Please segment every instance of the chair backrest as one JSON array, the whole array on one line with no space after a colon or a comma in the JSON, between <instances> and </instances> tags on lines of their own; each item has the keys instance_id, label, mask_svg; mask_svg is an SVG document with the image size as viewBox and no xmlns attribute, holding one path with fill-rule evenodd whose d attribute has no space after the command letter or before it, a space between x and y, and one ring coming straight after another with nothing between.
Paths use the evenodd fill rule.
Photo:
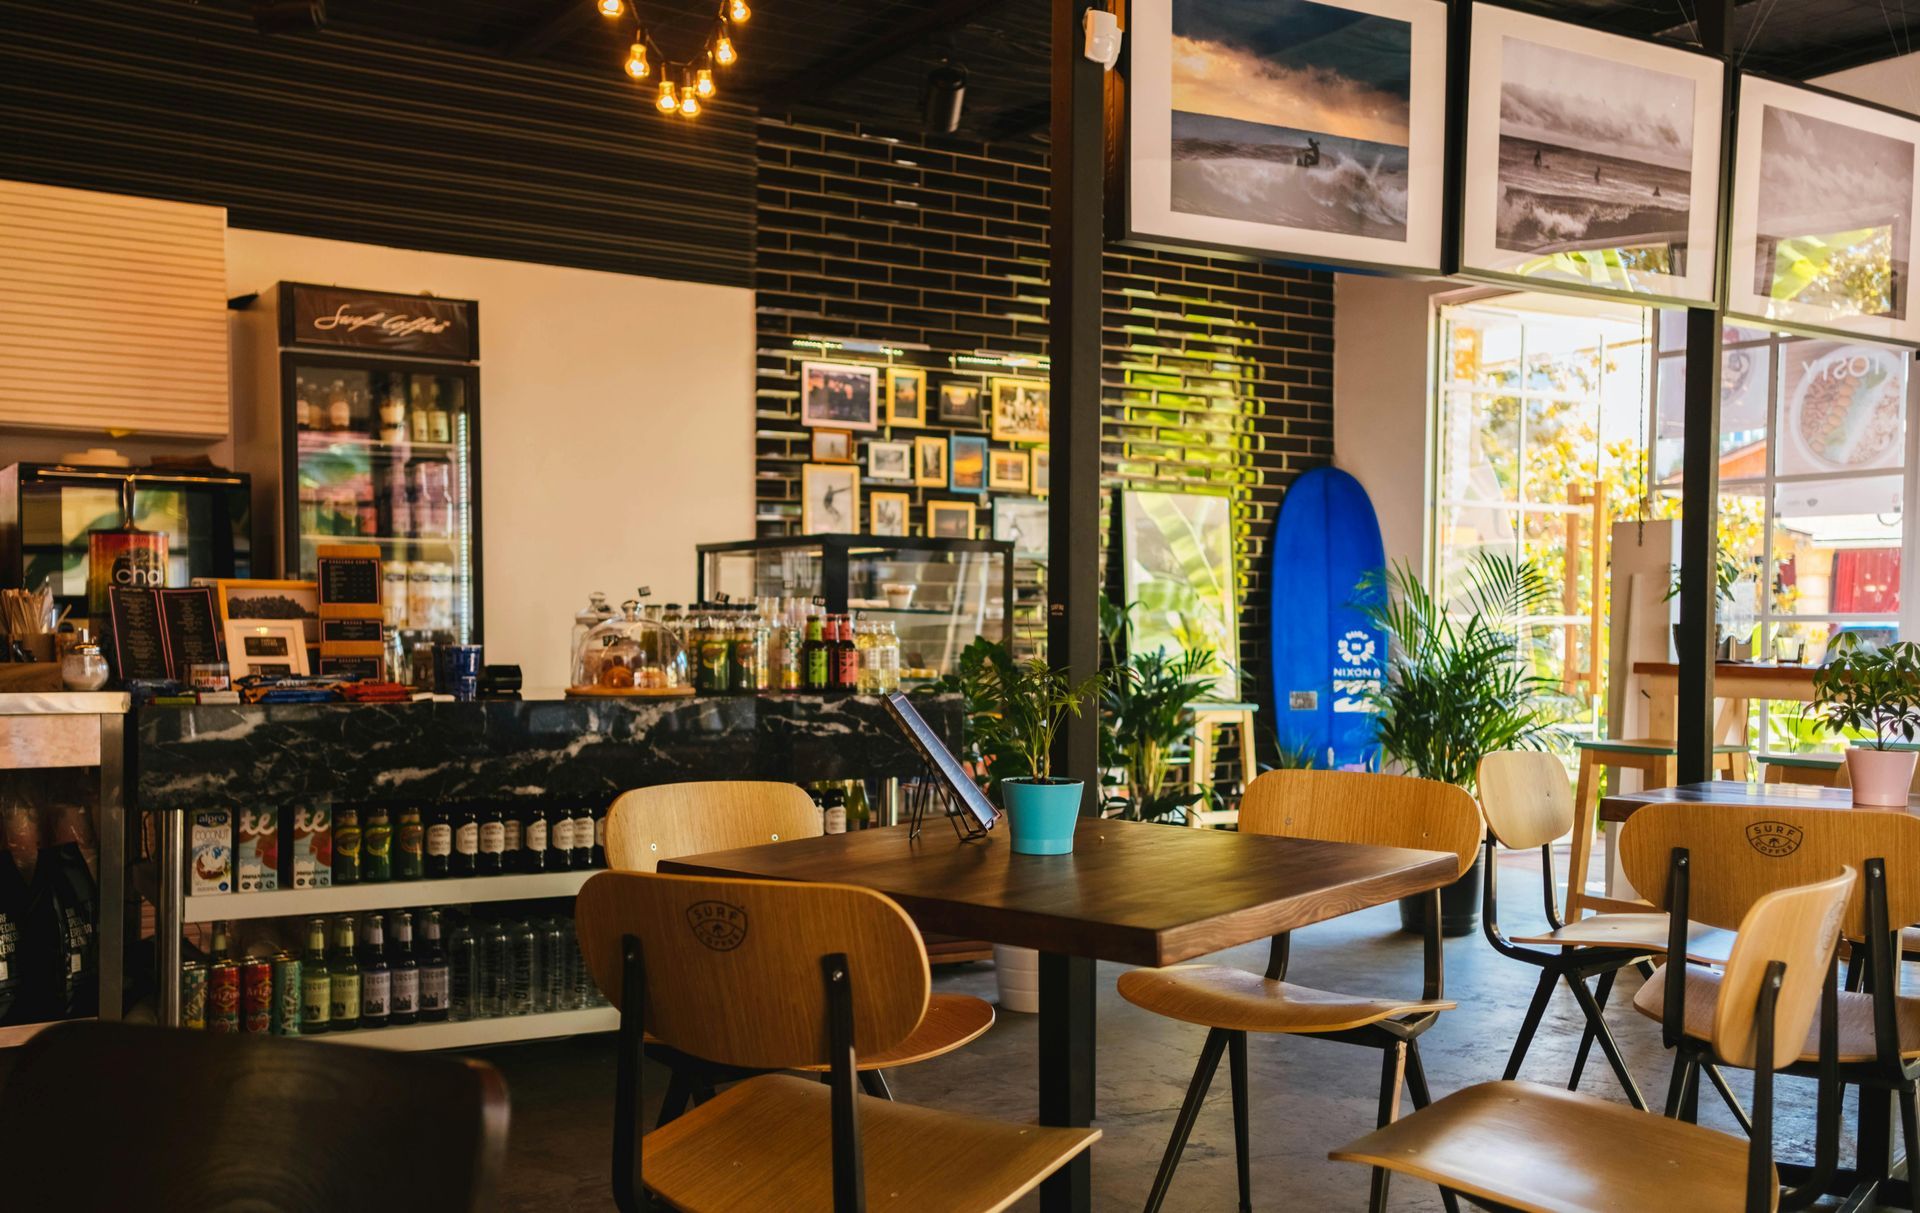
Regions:
<instances>
[{"instance_id":1,"label":"chair backrest","mask_svg":"<svg viewBox=\"0 0 1920 1213\"><path fill-rule=\"evenodd\" d=\"M844 953L851 979L855 1052L868 1055L894 1046L918 1025L929 1000L930 976L927 954L915 925L897 904L877 892L852 886L605 871L588 880L576 899L577 934L597 985L623 1012L623 936L640 940L646 985L642 1024L666 1045L721 1064L770 1070L828 1062L828 1012L821 957Z\"/></svg>"},{"instance_id":2,"label":"chair backrest","mask_svg":"<svg viewBox=\"0 0 1920 1213\"><path fill-rule=\"evenodd\" d=\"M682 856L742 848L772 842L820 835L823 830L821 811L804 790L789 783L753 781L717 781L661 785L628 791L617 798L609 811L606 843L609 866L615 870L653 872L659 861Z\"/></svg>"},{"instance_id":3,"label":"chair backrest","mask_svg":"<svg viewBox=\"0 0 1920 1213\"><path fill-rule=\"evenodd\" d=\"M172 1194L171 1204L205 1208L308 1208L400 1213L419 1209L480 1210L496 1207L507 1139L509 1097L499 1072L484 1062L450 1056L353 1047L332 1048L291 1039L222 1035L116 1023L71 1022L48 1027L19 1049L0 1093L0 1138L12 1160L5 1182L7 1207L21 1209L132 1209L150 1206L156 1193Z\"/></svg>"},{"instance_id":4,"label":"chair backrest","mask_svg":"<svg viewBox=\"0 0 1920 1213\"><path fill-rule=\"evenodd\" d=\"M1470 795L1456 786L1431 780L1376 773L1288 769L1271 771L1258 776L1245 790L1240 805L1240 829L1245 832L1319 840L1453 852L1463 873L1475 858L1482 835L1481 813Z\"/></svg>"},{"instance_id":5,"label":"chair backrest","mask_svg":"<svg viewBox=\"0 0 1920 1213\"><path fill-rule=\"evenodd\" d=\"M1574 825L1574 805L1571 785L1563 761L1551 752L1534 750L1510 750L1485 755L1478 766L1476 784L1480 805L1489 829L1502 845L1514 849L1530 849L1545 845L1566 834Z\"/></svg>"},{"instance_id":6,"label":"chair backrest","mask_svg":"<svg viewBox=\"0 0 1920 1213\"><path fill-rule=\"evenodd\" d=\"M1758 1045L1755 1014L1761 984L1772 961L1783 962L1785 971L1775 1008L1772 1066L1778 1070L1796 1059L1805 1047L1838 942L1840 919L1857 884L1857 872L1851 866L1825 881L1763 893L1743 916L1725 970L1714 1015L1712 1045L1723 1060L1738 1067L1754 1068Z\"/></svg>"},{"instance_id":7,"label":"chair backrest","mask_svg":"<svg viewBox=\"0 0 1920 1213\"><path fill-rule=\"evenodd\" d=\"M1754 903L1765 893L1824 880L1844 866L1864 872L1868 859L1885 859L1890 925L1895 928L1920 920L1920 819L1903 811L1684 803L1643 805L1624 824L1619 841L1622 869L1635 890L1660 909L1665 909L1672 850L1684 847L1690 854L1688 918L1714 926L1735 930ZM1864 878L1853 889L1841 927L1850 939L1866 938Z\"/></svg>"}]
</instances>

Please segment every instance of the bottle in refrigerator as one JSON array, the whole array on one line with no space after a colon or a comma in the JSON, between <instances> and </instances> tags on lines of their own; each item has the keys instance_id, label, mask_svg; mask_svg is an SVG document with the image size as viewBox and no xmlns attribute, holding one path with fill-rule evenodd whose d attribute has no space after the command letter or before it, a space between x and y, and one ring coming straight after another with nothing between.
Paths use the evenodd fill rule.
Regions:
<instances>
[{"instance_id":1,"label":"bottle in refrigerator","mask_svg":"<svg viewBox=\"0 0 1920 1213\"><path fill-rule=\"evenodd\" d=\"M431 815L424 832L423 872L427 879L446 879L451 873L451 857L453 846L453 823L451 810L442 807L431 809Z\"/></svg>"},{"instance_id":2,"label":"bottle in refrigerator","mask_svg":"<svg viewBox=\"0 0 1920 1213\"><path fill-rule=\"evenodd\" d=\"M578 871L592 868L592 857L596 831L594 810L590 805L582 804L575 807L571 821L571 869Z\"/></svg>"},{"instance_id":3,"label":"bottle in refrigerator","mask_svg":"<svg viewBox=\"0 0 1920 1213\"><path fill-rule=\"evenodd\" d=\"M380 914L371 914L366 917L365 938L361 946L361 1027L370 1029L388 1026L391 1006L391 972L385 954L384 921Z\"/></svg>"},{"instance_id":4,"label":"bottle in refrigerator","mask_svg":"<svg viewBox=\"0 0 1920 1213\"><path fill-rule=\"evenodd\" d=\"M348 431L352 429L352 407L344 379L335 379L327 393L326 428L338 432Z\"/></svg>"},{"instance_id":5,"label":"bottle in refrigerator","mask_svg":"<svg viewBox=\"0 0 1920 1213\"><path fill-rule=\"evenodd\" d=\"M442 399L439 383L429 380L427 387L429 441L443 444L452 442L451 414Z\"/></svg>"},{"instance_id":6,"label":"bottle in refrigerator","mask_svg":"<svg viewBox=\"0 0 1920 1213\"><path fill-rule=\"evenodd\" d=\"M396 911L390 915L393 939L391 943L389 1021L395 1026L407 1026L419 1019L420 965L414 953L412 915L405 911Z\"/></svg>"},{"instance_id":7,"label":"bottle in refrigerator","mask_svg":"<svg viewBox=\"0 0 1920 1213\"><path fill-rule=\"evenodd\" d=\"M307 945L301 968L301 1008L300 1027L302 1035L313 1035L329 1030L331 1015L331 982L325 919L316 917L309 920L307 926Z\"/></svg>"},{"instance_id":8,"label":"bottle in refrigerator","mask_svg":"<svg viewBox=\"0 0 1920 1213\"><path fill-rule=\"evenodd\" d=\"M539 873L548 870L549 844L549 832L545 809L541 806L536 805L521 811L522 845L520 871L528 873Z\"/></svg>"},{"instance_id":9,"label":"bottle in refrigerator","mask_svg":"<svg viewBox=\"0 0 1920 1213\"><path fill-rule=\"evenodd\" d=\"M335 928L334 950L329 962L330 986L330 1031L354 1030L360 1026L361 1004L361 979L355 944L355 928L353 919L349 916L340 919Z\"/></svg>"},{"instance_id":10,"label":"bottle in refrigerator","mask_svg":"<svg viewBox=\"0 0 1920 1213\"><path fill-rule=\"evenodd\" d=\"M422 820L422 811L418 808L403 808L397 811L393 835L393 879L398 880L418 880L424 876L425 830Z\"/></svg>"},{"instance_id":11,"label":"bottle in refrigerator","mask_svg":"<svg viewBox=\"0 0 1920 1213\"><path fill-rule=\"evenodd\" d=\"M479 850L479 825L477 812L473 806L461 806L452 810L452 852L449 863L449 874L456 878L476 876Z\"/></svg>"},{"instance_id":12,"label":"bottle in refrigerator","mask_svg":"<svg viewBox=\"0 0 1920 1213\"><path fill-rule=\"evenodd\" d=\"M411 404L408 416L408 425L409 435L412 441L422 443L430 441L430 419L427 408L426 395L427 379L416 377L411 382L409 392Z\"/></svg>"},{"instance_id":13,"label":"bottle in refrigerator","mask_svg":"<svg viewBox=\"0 0 1920 1213\"><path fill-rule=\"evenodd\" d=\"M381 564L383 622L389 629L403 629L409 626L410 612L409 578L411 569L407 561L398 559L385 559ZM397 528L391 534L404 534L404 530Z\"/></svg>"},{"instance_id":14,"label":"bottle in refrigerator","mask_svg":"<svg viewBox=\"0 0 1920 1213\"><path fill-rule=\"evenodd\" d=\"M332 882L336 886L358 883L361 875L363 838L358 809L338 808L334 812Z\"/></svg>"},{"instance_id":15,"label":"bottle in refrigerator","mask_svg":"<svg viewBox=\"0 0 1920 1213\"><path fill-rule=\"evenodd\" d=\"M502 873L505 848L505 834L504 815L502 809L496 805L482 810L479 815L478 846L475 867L476 875L498 875Z\"/></svg>"},{"instance_id":16,"label":"bottle in refrigerator","mask_svg":"<svg viewBox=\"0 0 1920 1213\"><path fill-rule=\"evenodd\" d=\"M503 917L487 921L477 932L480 945L479 978L474 999L475 1018L497 1017L508 1013L511 992L515 978L515 954L513 934L507 921Z\"/></svg>"},{"instance_id":17,"label":"bottle in refrigerator","mask_svg":"<svg viewBox=\"0 0 1920 1213\"><path fill-rule=\"evenodd\" d=\"M427 1022L440 1022L448 1019L450 1000L450 982L449 959L442 942L442 913L437 910L427 910L423 923L424 953L419 963L419 1018Z\"/></svg>"},{"instance_id":18,"label":"bottle in refrigerator","mask_svg":"<svg viewBox=\"0 0 1920 1213\"><path fill-rule=\"evenodd\" d=\"M552 871L572 870L573 826L572 809L562 806L551 806L546 811L548 835L547 870Z\"/></svg>"}]
</instances>

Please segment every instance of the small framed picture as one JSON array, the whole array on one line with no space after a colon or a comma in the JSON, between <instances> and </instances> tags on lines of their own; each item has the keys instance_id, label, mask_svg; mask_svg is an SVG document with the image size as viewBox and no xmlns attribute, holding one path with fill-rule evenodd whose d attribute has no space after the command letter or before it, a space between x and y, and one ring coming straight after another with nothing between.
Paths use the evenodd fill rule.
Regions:
<instances>
[{"instance_id":1,"label":"small framed picture","mask_svg":"<svg viewBox=\"0 0 1920 1213\"><path fill-rule=\"evenodd\" d=\"M855 463L853 432L848 430L816 429L812 431L811 458L814 462Z\"/></svg>"},{"instance_id":2,"label":"small framed picture","mask_svg":"<svg viewBox=\"0 0 1920 1213\"><path fill-rule=\"evenodd\" d=\"M914 458L914 483L920 486L945 488L949 482L948 463L948 439L941 437L918 437L913 440Z\"/></svg>"},{"instance_id":3,"label":"small framed picture","mask_svg":"<svg viewBox=\"0 0 1920 1213\"><path fill-rule=\"evenodd\" d=\"M985 419L980 384L970 382L954 381L940 384L937 408L937 420L944 424L968 427L982 427Z\"/></svg>"},{"instance_id":4,"label":"small framed picture","mask_svg":"<svg viewBox=\"0 0 1920 1213\"><path fill-rule=\"evenodd\" d=\"M908 493L876 492L870 495L870 530L873 535L903 537L908 535L908 519L911 507L911 497Z\"/></svg>"},{"instance_id":5,"label":"small framed picture","mask_svg":"<svg viewBox=\"0 0 1920 1213\"><path fill-rule=\"evenodd\" d=\"M992 450L989 455L988 487L992 489L1024 492L1028 490L1030 482L1030 458L1028 452L1017 450Z\"/></svg>"},{"instance_id":6,"label":"small framed picture","mask_svg":"<svg viewBox=\"0 0 1920 1213\"><path fill-rule=\"evenodd\" d=\"M868 443L867 477L872 480L904 482L911 482L914 474L914 445L910 440L889 441L875 440Z\"/></svg>"},{"instance_id":7,"label":"small framed picture","mask_svg":"<svg viewBox=\"0 0 1920 1213\"><path fill-rule=\"evenodd\" d=\"M928 537L944 539L973 539L976 506L971 503L944 501L929 501L926 506L926 527Z\"/></svg>"},{"instance_id":8,"label":"small framed picture","mask_svg":"<svg viewBox=\"0 0 1920 1213\"><path fill-rule=\"evenodd\" d=\"M305 580L196 579L195 584L213 586L222 622L241 620L254 621L296 620L301 622L307 645L319 645L319 590L317 581Z\"/></svg>"},{"instance_id":9,"label":"small framed picture","mask_svg":"<svg viewBox=\"0 0 1920 1213\"><path fill-rule=\"evenodd\" d=\"M889 425L923 427L926 422L925 408L926 376L924 370L902 367L888 367L886 372L887 392L887 420Z\"/></svg>"},{"instance_id":10,"label":"small framed picture","mask_svg":"<svg viewBox=\"0 0 1920 1213\"><path fill-rule=\"evenodd\" d=\"M859 473L857 466L841 464L806 464L802 470L802 530L804 534L858 533L860 529Z\"/></svg>"},{"instance_id":11,"label":"small framed picture","mask_svg":"<svg viewBox=\"0 0 1920 1213\"><path fill-rule=\"evenodd\" d=\"M950 440L950 487L953 491L979 494L986 492L986 469L989 444L985 437L957 436Z\"/></svg>"},{"instance_id":12,"label":"small framed picture","mask_svg":"<svg viewBox=\"0 0 1920 1213\"><path fill-rule=\"evenodd\" d=\"M992 437L1004 441L1048 441L1050 434L1050 385L1047 380L997 377L990 380L992 400Z\"/></svg>"},{"instance_id":13,"label":"small framed picture","mask_svg":"<svg viewBox=\"0 0 1920 1213\"><path fill-rule=\"evenodd\" d=\"M801 423L810 427L829 427L856 430L878 429L878 411L880 368L853 364L803 362L801 369Z\"/></svg>"},{"instance_id":14,"label":"small framed picture","mask_svg":"<svg viewBox=\"0 0 1920 1213\"><path fill-rule=\"evenodd\" d=\"M1048 508L1047 502L1031 498L998 498L993 505L993 539L1013 543L1015 556L1041 560L1046 559L1049 551Z\"/></svg>"},{"instance_id":15,"label":"small framed picture","mask_svg":"<svg viewBox=\"0 0 1920 1213\"><path fill-rule=\"evenodd\" d=\"M303 676L310 673L303 627L299 620L259 620L227 621L224 631L230 675L234 680L252 675L275 676Z\"/></svg>"},{"instance_id":16,"label":"small framed picture","mask_svg":"<svg viewBox=\"0 0 1920 1213\"><path fill-rule=\"evenodd\" d=\"M1031 452L1031 490L1034 494L1044 496L1050 492L1050 450L1046 448L1037 448Z\"/></svg>"}]
</instances>

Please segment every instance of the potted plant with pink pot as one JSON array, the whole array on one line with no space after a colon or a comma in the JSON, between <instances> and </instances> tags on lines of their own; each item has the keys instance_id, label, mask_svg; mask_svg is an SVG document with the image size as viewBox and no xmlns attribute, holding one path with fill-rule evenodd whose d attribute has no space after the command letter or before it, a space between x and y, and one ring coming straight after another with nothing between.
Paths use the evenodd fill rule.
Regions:
<instances>
[{"instance_id":1,"label":"potted plant with pink pot","mask_svg":"<svg viewBox=\"0 0 1920 1213\"><path fill-rule=\"evenodd\" d=\"M1844 636L1826 665L1815 673L1812 710L1854 740L1845 754L1856 806L1906 807L1918 756L1910 744L1920 727L1920 645L1905 641L1871 648Z\"/></svg>"}]
</instances>

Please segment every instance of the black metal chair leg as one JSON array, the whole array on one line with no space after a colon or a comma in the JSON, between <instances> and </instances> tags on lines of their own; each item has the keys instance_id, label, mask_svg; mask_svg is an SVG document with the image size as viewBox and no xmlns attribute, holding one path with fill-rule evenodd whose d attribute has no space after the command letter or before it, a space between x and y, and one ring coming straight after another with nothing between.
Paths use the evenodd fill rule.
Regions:
<instances>
[{"instance_id":1,"label":"black metal chair leg","mask_svg":"<svg viewBox=\"0 0 1920 1213\"><path fill-rule=\"evenodd\" d=\"M1704 1072L1741 1128L1749 1137L1752 1133L1752 1121L1718 1066L1711 1063L1703 1063Z\"/></svg>"},{"instance_id":2,"label":"black metal chair leg","mask_svg":"<svg viewBox=\"0 0 1920 1213\"><path fill-rule=\"evenodd\" d=\"M1416 1040L1408 1040L1407 1045L1406 1072L1406 1083L1410 1100L1416 1111L1429 1105L1432 1099L1424 1070L1424 1066ZM1455 1193L1443 1187L1440 1191L1445 1213L1459 1213L1459 1205Z\"/></svg>"},{"instance_id":3,"label":"black metal chair leg","mask_svg":"<svg viewBox=\"0 0 1920 1213\"><path fill-rule=\"evenodd\" d=\"M670 1071L670 1078L656 1122L656 1128L664 1126L684 1113L692 1093L692 1083L685 1068L675 1067Z\"/></svg>"},{"instance_id":4,"label":"black metal chair leg","mask_svg":"<svg viewBox=\"0 0 1920 1213\"><path fill-rule=\"evenodd\" d=\"M1690 1062L1685 1052L1676 1052L1673 1061L1666 1101L1663 1113L1668 1119L1677 1119L1680 1113Z\"/></svg>"},{"instance_id":5,"label":"black metal chair leg","mask_svg":"<svg viewBox=\"0 0 1920 1213\"><path fill-rule=\"evenodd\" d=\"M1399 1040L1383 1049L1380 1095L1377 1113L1377 1127L1384 1127L1399 1118L1402 1087L1406 1070L1407 1042ZM1391 1180L1391 1171L1376 1166L1372 1171L1369 1210L1384 1210Z\"/></svg>"},{"instance_id":6,"label":"black metal chair leg","mask_svg":"<svg viewBox=\"0 0 1920 1213\"><path fill-rule=\"evenodd\" d=\"M1177 1118L1169 1143L1145 1206L1145 1213L1157 1213L1165 1199L1173 1175L1230 1034L1226 1029L1210 1029L1186 1097Z\"/></svg>"},{"instance_id":7,"label":"black metal chair leg","mask_svg":"<svg viewBox=\"0 0 1920 1213\"><path fill-rule=\"evenodd\" d=\"M1568 983L1602 1050L1633 1107L1642 1111L1648 1110L1646 1102L1624 1061L1591 991L1582 980L1568 973Z\"/></svg>"},{"instance_id":8,"label":"black metal chair leg","mask_svg":"<svg viewBox=\"0 0 1920 1213\"><path fill-rule=\"evenodd\" d=\"M1865 974L1864 957L1865 948L1851 945L1845 970L1844 988L1850 992L1860 992Z\"/></svg>"},{"instance_id":9,"label":"black metal chair leg","mask_svg":"<svg viewBox=\"0 0 1920 1213\"><path fill-rule=\"evenodd\" d=\"M1596 1035L1590 1023L1584 1031L1568 1083L1568 1090L1577 1090ZM1610 970L1601 976L1595 994L1596 1003L1603 1013L1610 996L1617 970Z\"/></svg>"},{"instance_id":10,"label":"black metal chair leg","mask_svg":"<svg viewBox=\"0 0 1920 1213\"><path fill-rule=\"evenodd\" d=\"M1243 1030L1230 1033L1228 1040L1240 1213L1251 1213L1250 1188L1250 1143L1247 1035Z\"/></svg>"},{"instance_id":11,"label":"black metal chair leg","mask_svg":"<svg viewBox=\"0 0 1920 1213\"><path fill-rule=\"evenodd\" d=\"M1516 1078L1553 990L1558 975L1551 969L1543 969L1539 982L1510 1055L1503 1077L1506 1082Z\"/></svg>"},{"instance_id":12,"label":"black metal chair leg","mask_svg":"<svg viewBox=\"0 0 1920 1213\"><path fill-rule=\"evenodd\" d=\"M1920 1174L1915 1174L1920 1168L1920 1122L1916 1115L1916 1096L1913 1088L1909 1087L1898 1092L1898 1098L1902 1124L1906 1177L1909 1184L1920 1182Z\"/></svg>"},{"instance_id":13,"label":"black metal chair leg","mask_svg":"<svg viewBox=\"0 0 1920 1213\"><path fill-rule=\"evenodd\" d=\"M860 1085L866 1094L878 1098L892 1100L891 1090L880 1070L866 1070L857 1072Z\"/></svg>"}]
</instances>

